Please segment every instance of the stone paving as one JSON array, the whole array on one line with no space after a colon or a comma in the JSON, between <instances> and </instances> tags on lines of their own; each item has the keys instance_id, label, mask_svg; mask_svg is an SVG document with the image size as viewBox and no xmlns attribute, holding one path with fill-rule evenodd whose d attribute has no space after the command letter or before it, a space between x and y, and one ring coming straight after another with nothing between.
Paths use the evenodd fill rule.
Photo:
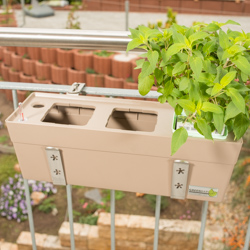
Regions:
<instances>
[{"instance_id":1,"label":"stone paving","mask_svg":"<svg viewBox=\"0 0 250 250\"><path fill-rule=\"evenodd\" d=\"M81 28L85 30L125 30L125 12L115 12L93 11L80 11L75 13L79 17L79 21L81 24ZM177 20L179 24L189 26L195 21L209 22L214 21L224 22L231 19L240 23L241 27L229 25L228 27L238 30L242 29L246 32L250 32L250 17L244 16L223 16L209 15L187 14L177 14ZM64 29L66 25L68 11L62 11L55 11L55 15L51 17L39 18L35 18L26 16L26 24L23 26L26 28L43 28ZM134 28L141 24L147 25L148 22L155 22L159 19L166 21L166 14L162 13L143 13L129 12L129 27ZM22 10L15 10L16 14L17 21L19 26L22 25Z\"/></svg>"}]
</instances>

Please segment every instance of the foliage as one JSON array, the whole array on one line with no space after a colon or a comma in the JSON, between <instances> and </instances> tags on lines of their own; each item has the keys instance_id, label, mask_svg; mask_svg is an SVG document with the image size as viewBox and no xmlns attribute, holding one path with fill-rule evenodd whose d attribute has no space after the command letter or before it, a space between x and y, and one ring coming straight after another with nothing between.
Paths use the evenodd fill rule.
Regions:
<instances>
[{"instance_id":1,"label":"foliage","mask_svg":"<svg viewBox=\"0 0 250 250\"><path fill-rule=\"evenodd\" d=\"M126 81L127 82L133 82L134 84L134 80L131 76L127 78Z\"/></svg>"},{"instance_id":2,"label":"foliage","mask_svg":"<svg viewBox=\"0 0 250 250\"><path fill-rule=\"evenodd\" d=\"M101 57L108 57L114 54L114 52L109 52L105 50L101 50L103 51L97 51L92 53L94 54Z\"/></svg>"},{"instance_id":3,"label":"foliage","mask_svg":"<svg viewBox=\"0 0 250 250\"><path fill-rule=\"evenodd\" d=\"M235 225L233 229L224 228L224 234L223 241L226 246L226 249L234 250L238 250L243 249L244 245L245 238L245 234L247 230L247 226L246 224L248 220L248 217L244 217L246 218L241 222L237 219L235 219Z\"/></svg>"},{"instance_id":4,"label":"foliage","mask_svg":"<svg viewBox=\"0 0 250 250\"><path fill-rule=\"evenodd\" d=\"M75 15L75 10L76 12L79 8L80 4L80 2L75 2L73 3L73 7L70 11L68 15L66 26L66 29L81 29L80 25L80 21L79 23L78 19L80 17L76 16Z\"/></svg>"},{"instance_id":5,"label":"foliage","mask_svg":"<svg viewBox=\"0 0 250 250\"><path fill-rule=\"evenodd\" d=\"M225 124L229 131L233 131L236 139L240 139L244 134L249 126L249 111L248 107L249 97L249 87L245 85L250 76L250 54L248 48L250 44L250 33L240 32L229 29L225 33L221 27L227 24L239 24L230 20L225 23L213 22L209 24L200 23L189 28L175 24L170 28L161 31L156 29L151 29L140 25L138 30L130 29L132 41L128 43L127 51L137 48L141 48L145 50L144 58L137 61L137 68L141 68L142 70L138 78L139 83L138 88L141 95L146 95L154 84L158 87L158 91L162 95L157 99L162 103L168 102L175 110L176 114L180 115L184 109L187 116L186 121L193 123L197 131L207 139L213 140L211 133L215 130L221 133ZM174 132L172 139L171 156L175 153L187 139L188 135L185 129L179 129ZM173 136L175 139L175 145L173 145Z\"/></svg>"},{"instance_id":6,"label":"foliage","mask_svg":"<svg viewBox=\"0 0 250 250\"><path fill-rule=\"evenodd\" d=\"M97 74L94 69L90 68L86 68L86 73L91 74Z\"/></svg>"},{"instance_id":7,"label":"foliage","mask_svg":"<svg viewBox=\"0 0 250 250\"><path fill-rule=\"evenodd\" d=\"M38 210L45 213L50 213L55 207L56 209L56 205L52 202L54 202L54 198L49 198L45 199L38 207Z\"/></svg>"},{"instance_id":8,"label":"foliage","mask_svg":"<svg viewBox=\"0 0 250 250\"><path fill-rule=\"evenodd\" d=\"M78 221L80 222L78 223L93 225L97 225L98 216L93 215L89 215L87 216L81 216Z\"/></svg>"},{"instance_id":9,"label":"foliage","mask_svg":"<svg viewBox=\"0 0 250 250\"><path fill-rule=\"evenodd\" d=\"M151 195L147 194L144 196L145 198L149 203L152 209L155 211L156 203L156 195ZM169 199L167 197L163 196L161 198L161 210L162 210L166 209L169 205Z\"/></svg>"},{"instance_id":10,"label":"foliage","mask_svg":"<svg viewBox=\"0 0 250 250\"><path fill-rule=\"evenodd\" d=\"M102 202L106 202L110 201L111 197L110 194L110 190L106 189L107 190L102 190L102 192L104 196L102 200L104 201ZM123 198L125 195L126 194L122 191L116 190L115 193L115 200L119 200Z\"/></svg>"},{"instance_id":11,"label":"foliage","mask_svg":"<svg viewBox=\"0 0 250 250\"><path fill-rule=\"evenodd\" d=\"M8 141L9 137L6 135L2 135L4 136L0 136L0 143L4 143Z\"/></svg>"},{"instance_id":12,"label":"foliage","mask_svg":"<svg viewBox=\"0 0 250 250\"><path fill-rule=\"evenodd\" d=\"M171 9L173 8L168 8L167 11L167 15L166 13L167 19L163 27L163 23L162 20L158 20L156 24L151 24L153 23L148 22L148 27L152 29L160 27L158 28L167 28L171 27L175 22L175 24L177 23L176 18L177 12L175 12Z\"/></svg>"},{"instance_id":13,"label":"foliage","mask_svg":"<svg viewBox=\"0 0 250 250\"><path fill-rule=\"evenodd\" d=\"M15 173L16 173L13 167L17 162L17 160L16 155L9 155L5 154L7 155L1 155L0 158L0 186L9 179L7 178L10 177L14 177Z\"/></svg>"},{"instance_id":14,"label":"foliage","mask_svg":"<svg viewBox=\"0 0 250 250\"><path fill-rule=\"evenodd\" d=\"M107 211L108 209L108 208L105 203L101 202L103 203L99 204L94 202L84 202L83 206L82 207L84 210L84 214L89 214L87 215L95 213L98 209L101 209Z\"/></svg>"},{"instance_id":15,"label":"foliage","mask_svg":"<svg viewBox=\"0 0 250 250\"><path fill-rule=\"evenodd\" d=\"M25 192L24 181L21 174L15 174L14 178L9 177L7 183L1 186L0 209L0 215L7 218L9 220L15 219L18 223L25 220L28 218L27 213L27 208L26 203ZM50 183L43 182L31 180L28 180L29 189L31 193L35 191L42 192L48 196L57 192L57 189ZM33 204L33 199L30 203Z\"/></svg>"}]
</instances>

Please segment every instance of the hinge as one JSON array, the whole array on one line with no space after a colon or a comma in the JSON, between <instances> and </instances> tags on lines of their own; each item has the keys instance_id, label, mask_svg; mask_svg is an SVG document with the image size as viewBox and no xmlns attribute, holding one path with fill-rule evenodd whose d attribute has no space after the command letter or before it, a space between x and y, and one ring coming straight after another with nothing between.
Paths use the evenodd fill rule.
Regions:
<instances>
[{"instance_id":1,"label":"hinge","mask_svg":"<svg viewBox=\"0 0 250 250\"><path fill-rule=\"evenodd\" d=\"M173 164L172 182L171 193L171 198L180 199L184 199L186 198L187 188L187 183L189 167L189 162L185 161L177 160L175 160Z\"/></svg>"},{"instance_id":2,"label":"hinge","mask_svg":"<svg viewBox=\"0 0 250 250\"><path fill-rule=\"evenodd\" d=\"M79 95L79 92L80 94L83 90L85 86L85 83L80 83L74 82L76 83L73 83L69 89L69 92L68 90L67 95Z\"/></svg>"}]
</instances>

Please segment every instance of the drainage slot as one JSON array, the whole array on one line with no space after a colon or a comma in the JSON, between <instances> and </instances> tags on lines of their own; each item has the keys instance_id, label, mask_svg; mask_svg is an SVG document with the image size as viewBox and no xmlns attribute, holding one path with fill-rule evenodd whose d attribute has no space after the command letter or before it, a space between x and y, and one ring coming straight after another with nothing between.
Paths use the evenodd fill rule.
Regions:
<instances>
[{"instance_id":1,"label":"drainage slot","mask_svg":"<svg viewBox=\"0 0 250 250\"><path fill-rule=\"evenodd\" d=\"M45 117L42 121L44 122L60 124L71 125L82 125L80 126L86 125L92 116L95 109L91 107L84 107L60 105L54 105L48 112L45 116Z\"/></svg>"},{"instance_id":2,"label":"drainage slot","mask_svg":"<svg viewBox=\"0 0 250 250\"><path fill-rule=\"evenodd\" d=\"M122 111L114 109L112 113L108 120L106 127L109 128L124 130L137 131L153 132L154 131L157 120L157 114L143 111L139 112L129 111Z\"/></svg>"}]
</instances>

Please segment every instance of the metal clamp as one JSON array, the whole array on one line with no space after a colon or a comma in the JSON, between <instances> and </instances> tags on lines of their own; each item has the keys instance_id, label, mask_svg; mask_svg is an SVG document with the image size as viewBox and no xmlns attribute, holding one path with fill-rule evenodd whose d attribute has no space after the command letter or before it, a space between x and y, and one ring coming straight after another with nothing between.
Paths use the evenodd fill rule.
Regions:
<instances>
[{"instance_id":1,"label":"metal clamp","mask_svg":"<svg viewBox=\"0 0 250 250\"><path fill-rule=\"evenodd\" d=\"M76 82L72 84L68 92L66 93L69 95L73 94L76 95L74 94L80 95L78 94L82 92L84 87L85 87L85 83L78 83Z\"/></svg>"},{"instance_id":2,"label":"metal clamp","mask_svg":"<svg viewBox=\"0 0 250 250\"><path fill-rule=\"evenodd\" d=\"M50 147L46 147L46 152L48 163L50 170L51 175L53 184L56 185L66 185L66 181L65 177L64 170L61 157L60 151L58 148Z\"/></svg>"},{"instance_id":3,"label":"metal clamp","mask_svg":"<svg viewBox=\"0 0 250 250\"><path fill-rule=\"evenodd\" d=\"M172 182L171 193L171 198L178 199L185 199L186 197L187 183L189 167L189 162L185 161L177 160L175 160L173 164Z\"/></svg>"}]
</instances>

